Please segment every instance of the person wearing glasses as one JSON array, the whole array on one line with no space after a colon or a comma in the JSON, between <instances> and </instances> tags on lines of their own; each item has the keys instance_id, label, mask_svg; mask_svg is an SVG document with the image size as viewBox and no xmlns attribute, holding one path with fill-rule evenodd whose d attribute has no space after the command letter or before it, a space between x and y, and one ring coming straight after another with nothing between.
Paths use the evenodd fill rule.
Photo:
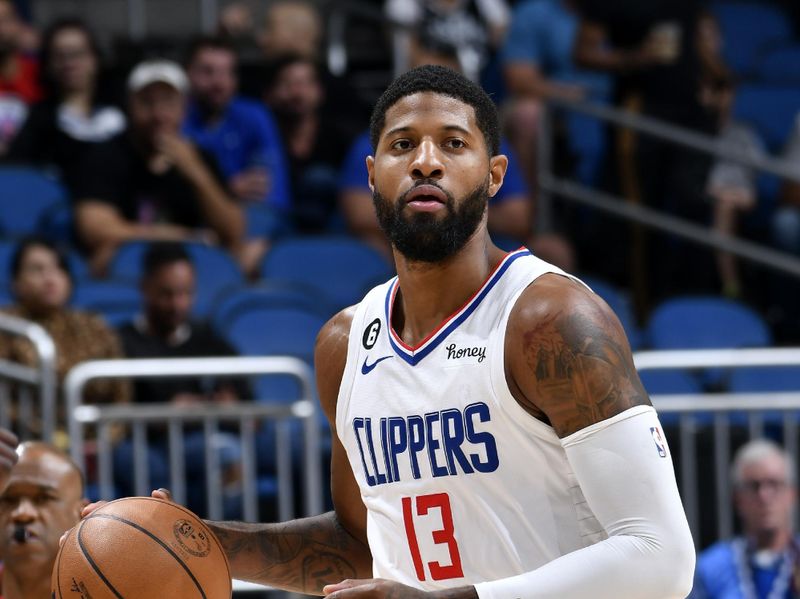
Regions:
<instances>
[{"instance_id":1,"label":"person wearing glasses","mask_svg":"<svg viewBox=\"0 0 800 599\"><path fill-rule=\"evenodd\" d=\"M729 540L721 541L706 549L698 558L692 599L786 599L798 596L798 561L800 545L794 531L792 514L797 500L794 462L778 444L768 440L758 439L745 444L735 454L731 470L734 504L741 522L742 535Z\"/></svg>"}]
</instances>

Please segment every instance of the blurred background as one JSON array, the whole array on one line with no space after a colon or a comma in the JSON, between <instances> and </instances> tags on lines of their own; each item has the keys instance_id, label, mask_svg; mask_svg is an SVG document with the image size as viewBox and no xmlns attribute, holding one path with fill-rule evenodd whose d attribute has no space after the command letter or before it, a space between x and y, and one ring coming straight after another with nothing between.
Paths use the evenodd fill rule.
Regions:
<instances>
[{"instance_id":1,"label":"blurred background","mask_svg":"<svg viewBox=\"0 0 800 599\"><path fill-rule=\"evenodd\" d=\"M748 439L771 437L797 459L800 371L800 4L786 0L341 0L0 0L0 305L0 421L27 437L51 438L85 465L93 498L146 492L151 486L169 486L196 511L214 517L265 519L321 510L329 504L326 474L329 433L314 403L312 343L327 318L394 274L390 250L374 215L363 159L372 152L367 132L370 109L392 78L417 64L446 64L485 86L501 112L509 170L502 193L489 204L489 226L494 242L508 251L526 244L535 254L581 277L614 308L627 333L645 385L661 411L698 549L738 532L728 477L731 454Z\"/></svg>"}]
</instances>

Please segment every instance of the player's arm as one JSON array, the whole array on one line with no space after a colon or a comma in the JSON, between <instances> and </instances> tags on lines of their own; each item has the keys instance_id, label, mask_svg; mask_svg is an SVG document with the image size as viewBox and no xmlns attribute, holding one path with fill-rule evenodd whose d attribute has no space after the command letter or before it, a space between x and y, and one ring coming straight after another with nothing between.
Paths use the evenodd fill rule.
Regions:
<instances>
[{"instance_id":1,"label":"player's arm","mask_svg":"<svg viewBox=\"0 0 800 599\"><path fill-rule=\"evenodd\" d=\"M221 541L229 559L234 578L256 582L297 592L321 594L323 586L351 578L363 578L371 575L371 558L366 539L366 512L346 456L335 432L335 407L345 363L352 312L346 310L336 316L323 328L318 337L315 353L318 394L333 431L332 476L332 489L335 511L318 516L277 524L254 524L235 522L208 522Z\"/></svg>"},{"instance_id":2,"label":"player's arm","mask_svg":"<svg viewBox=\"0 0 800 599\"><path fill-rule=\"evenodd\" d=\"M620 323L604 302L577 283L556 275L547 275L529 287L515 305L507 328L506 349L507 380L516 399L532 416L549 422L561 440L568 460L588 504L609 538L558 558L536 570L515 577L476 585L480 599L520 598L601 599L675 599L685 597L691 588L696 555L678 492L671 460L657 417L634 368L632 357Z\"/></svg>"}]
</instances>

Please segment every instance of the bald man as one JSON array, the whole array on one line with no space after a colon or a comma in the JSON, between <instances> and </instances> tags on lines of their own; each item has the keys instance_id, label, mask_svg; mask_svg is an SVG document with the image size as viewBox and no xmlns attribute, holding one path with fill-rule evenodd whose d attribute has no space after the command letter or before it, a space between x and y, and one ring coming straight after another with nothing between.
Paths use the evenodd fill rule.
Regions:
<instances>
[{"instance_id":1,"label":"bald man","mask_svg":"<svg viewBox=\"0 0 800 599\"><path fill-rule=\"evenodd\" d=\"M83 479L78 468L70 458L52 446L42 443L23 443L18 450L19 460L12 470L6 489L0 497L0 554L4 556L5 566L2 588L2 599L49 599L51 595L50 582L52 569L58 550L60 536L79 522L81 509L88 503L84 498Z\"/></svg>"}]
</instances>

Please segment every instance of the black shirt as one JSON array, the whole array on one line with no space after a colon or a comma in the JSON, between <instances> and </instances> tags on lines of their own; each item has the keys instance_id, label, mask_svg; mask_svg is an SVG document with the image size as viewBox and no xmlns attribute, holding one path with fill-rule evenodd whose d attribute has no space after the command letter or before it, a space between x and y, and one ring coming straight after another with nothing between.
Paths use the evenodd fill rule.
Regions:
<instances>
[{"instance_id":1,"label":"black shirt","mask_svg":"<svg viewBox=\"0 0 800 599\"><path fill-rule=\"evenodd\" d=\"M232 356L238 355L233 347L217 335L209 325L202 323L193 323L188 326L183 339L172 346L160 338L147 334L142 326L137 326L138 322L124 325L119 330L124 355L129 358L175 358ZM137 379L134 389L134 401L143 403L152 402L170 402L177 394L186 393L209 395L222 386L231 386L239 399L251 399L251 394L248 386L242 378L222 380L211 377L184 377L179 378L147 379Z\"/></svg>"},{"instance_id":2,"label":"black shirt","mask_svg":"<svg viewBox=\"0 0 800 599\"><path fill-rule=\"evenodd\" d=\"M125 219L143 224L167 223L192 228L204 228L208 226L202 211L199 197L192 185L174 166L163 173L154 173L149 169L146 158L133 144L128 134L124 133L95 147L85 154L79 165L73 186L70 190L74 199L79 202L85 200L101 201L114 206ZM203 161L224 188L223 177L213 156L198 148Z\"/></svg>"}]
</instances>

